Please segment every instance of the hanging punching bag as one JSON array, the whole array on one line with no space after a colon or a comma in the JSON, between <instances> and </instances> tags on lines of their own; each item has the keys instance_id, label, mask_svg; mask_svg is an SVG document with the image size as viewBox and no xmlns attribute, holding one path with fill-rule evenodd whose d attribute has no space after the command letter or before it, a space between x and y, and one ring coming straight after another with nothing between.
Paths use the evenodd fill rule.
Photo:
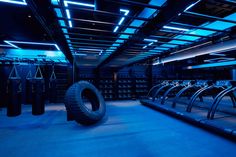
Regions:
<instances>
[{"instance_id":1,"label":"hanging punching bag","mask_svg":"<svg viewBox=\"0 0 236 157\"><path fill-rule=\"evenodd\" d=\"M49 96L50 94L49 98L49 102L52 103L56 103L57 101L57 88L56 90L57 86L57 80L54 69L54 65L53 68L52 73L49 80L49 90L50 92Z\"/></svg>"},{"instance_id":2,"label":"hanging punching bag","mask_svg":"<svg viewBox=\"0 0 236 157\"><path fill-rule=\"evenodd\" d=\"M33 102L33 95L32 90L33 86L32 85L32 76L31 69L30 69L26 77L26 85L25 83L26 89L25 87L26 93L26 104L32 104Z\"/></svg>"},{"instance_id":3,"label":"hanging punching bag","mask_svg":"<svg viewBox=\"0 0 236 157\"><path fill-rule=\"evenodd\" d=\"M43 77L41 71L40 67L38 65L34 78L33 77L31 81L32 81L32 93L33 97L32 110L32 114L35 115L40 115L44 113L45 111L45 102L44 98L45 86L45 82ZM38 75L39 73L39 77Z\"/></svg>"},{"instance_id":4,"label":"hanging punching bag","mask_svg":"<svg viewBox=\"0 0 236 157\"><path fill-rule=\"evenodd\" d=\"M7 108L7 116L11 117L20 115L21 113L21 99L22 89L21 78L19 76L15 64L12 69L7 82L8 82L7 87L7 91L9 98Z\"/></svg>"}]
</instances>

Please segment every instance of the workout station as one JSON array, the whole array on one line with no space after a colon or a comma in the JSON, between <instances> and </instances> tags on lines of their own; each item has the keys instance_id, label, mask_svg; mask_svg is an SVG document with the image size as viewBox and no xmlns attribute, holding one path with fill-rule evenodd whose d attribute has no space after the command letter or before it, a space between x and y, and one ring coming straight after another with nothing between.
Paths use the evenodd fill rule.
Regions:
<instances>
[{"instance_id":1,"label":"workout station","mask_svg":"<svg viewBox=\"0 0 236 157\"><path fill-rule=\"evenodd\" d=\"M94 157L189 157L220 156L235 157L236 139L236 0L231 0L0 0L0 157L26 156L33 157L65 156Z\"/></svg>"}]
</instances>

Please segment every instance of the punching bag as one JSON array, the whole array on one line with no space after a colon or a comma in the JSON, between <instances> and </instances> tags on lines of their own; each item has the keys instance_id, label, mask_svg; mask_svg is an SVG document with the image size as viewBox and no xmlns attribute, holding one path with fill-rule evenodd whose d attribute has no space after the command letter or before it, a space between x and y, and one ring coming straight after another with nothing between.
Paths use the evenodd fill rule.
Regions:
<instances>
[{"instance_id":1,"label":"punching bag","mask_svg":"<svg viewBox=\"0 0 236 157\"><path fill-rule=\"evenodd\" d=\"M25 87L26 93L26 104L32 104L33 102L33 97L32 88L33 90L32 81L32 75L31 70L30 70L27 75L26 78L26 85L25 83L26 89Z\"/></svg>"},{"instance_id":2,"label":"punching bag","mask_svg":"<svg viewBox=\"0 0 236 157\"><path fill-rule=\"evenodd\" d=\"M21 99L22 89L21 78L19 76L15 65L14 65L12 70L10 74L7 83L8 81L7 88L8 98L9 98L7 106L7 116L11 117L20 115L21 113Z\"/></svg>"},{"instance_id":3,"label":"punching bag","mask_svg":"<svg viewBox=\"0 0 236 157\"><path fill-rule=\"evenodd\" d=\"M45 88L45 82L43 77L41 71L40 67L38 65L35 75L35 77L31 79L32 87L32 95L33 99L32 106L32 114L35 115L40 115L44 113L45 111L45 100L44 96ZM39 74L40 76L37 75Z\"/></svg>"},{"instance_id":4,"label":"punching bag","mask_svg":"<svg viewBox=\"0 0 236 157\"><path fill-rule=\"evenodd\" d=\"M49 102L52 103L56 103L57 101L57 89L56 91L57 85L57 80L54 70L54 65L53 68L52 73L49 80L49 92L50 90L49 98Z\"/></svg>"}]
</instances>

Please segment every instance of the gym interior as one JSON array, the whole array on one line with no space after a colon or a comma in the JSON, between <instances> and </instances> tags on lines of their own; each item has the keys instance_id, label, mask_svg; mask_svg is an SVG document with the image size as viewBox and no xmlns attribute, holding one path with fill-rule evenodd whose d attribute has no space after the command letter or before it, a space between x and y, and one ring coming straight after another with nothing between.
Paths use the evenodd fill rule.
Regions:
<instances>
[{"instance_id":1,"label":"gym interior","mask_svg":"<svg viewBox=\"0 0 236 157\"><path fill-rule=\"evenodd\" d=\"M236 0L99 0L0 0L0 153L0 157L30 156L39 157L43 156L114 157L159 157L186 156L190 157L221 156L235 157L236 139L236 14Z\"/></svg>"}]
</instances>

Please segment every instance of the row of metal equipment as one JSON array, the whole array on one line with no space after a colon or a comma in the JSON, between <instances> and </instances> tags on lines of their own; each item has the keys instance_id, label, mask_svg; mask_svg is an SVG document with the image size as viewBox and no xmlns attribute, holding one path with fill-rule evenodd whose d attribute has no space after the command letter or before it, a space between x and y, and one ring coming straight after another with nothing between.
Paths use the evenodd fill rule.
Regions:
<instances>
[{"instance_id":1,"label":"row of metal equipment","mask_svg":"<svg viewBox=\"0 0 236 157\"><path fill-rule=\"evenodd\" d=\"M26 100L27 104L31 104L32 106L32 114L35 115L40 115L44 113L45 111L45 81L42 74L40 67L38 66L34 75L31 74L31 69L29 72L26 78L26 90L22 92L22 79L19 74L15 65L14 65L11 71L7 81L7 87L5 96L7 97L6 100L5 105L7 108L7 116L12 117L20 115L22 110L22 96L23 92L25 92L26 96ZM51 75L49 83L49 87L51 95L50 98L51 98L51 102L54 102L56 98L56 76L53 69L53 71Z\"/></svg>"},{"instance_id":2,"label":"row of metal equipment","mask_svg":"<svg viewBox=\"0 0 236 157\"><path fill-rule=\"evenodd\" d=\"M193 122L196 124L204 125L205 128L210 128L216 130L221 133L228 135L232 135L236 137L236 98L235 94L236 90L236 81L228 80L220 80L216 81L208 80L166 80L152 87L145 98L141 100L141 103L152 108L156 109L188 121Z\"/></svg>"}]
</instances>

